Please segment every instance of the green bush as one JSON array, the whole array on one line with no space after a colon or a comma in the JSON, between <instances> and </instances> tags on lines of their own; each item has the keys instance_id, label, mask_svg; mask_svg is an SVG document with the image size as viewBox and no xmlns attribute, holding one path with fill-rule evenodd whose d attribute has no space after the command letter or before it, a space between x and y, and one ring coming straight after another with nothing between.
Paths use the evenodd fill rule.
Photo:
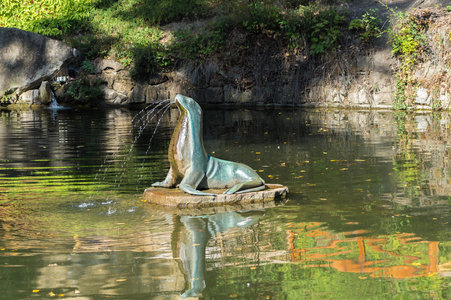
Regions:
<instances>
[{"instance_id":1,"label":"green bush","mask_svg":"<svg viewBox=\"0 0 451 300\"><path fill-rule=\"evenodd\" d=\"M202 34L196 34L189 30L181 30L175 31L174 36L175 39L170 48L170 52L171 52L178 57L184 59L203 58L214 53L222 48L225 43L226 34L221 27L214 25L214 27Z\"/></svg>"},{"instance_id":2,"label":"green bush","mask_svg":"<svg viewBox=\"0 0 451 300\"><path fill-rule=\"evenodd\" d=\"M279 29L279 24L281 16L281 12L279 8L270 2L258 1L249 1L249 4L247 5L247 9L249 16L247 20L243 21L243 26L247 31L255 33L261 33L266 30L273 31Z\"/></svg>"},{"instance_id":3,"label":"green bush","mask_svg":"<svg viewBox=\"0 0 451 300\"><path fill-rule=\"evenodd\" d=\"M361 19L355 19L351 21L349 25L349 29L357 31L362 41L367 42L372 38L375 37L377 38L381 36L382 32L379 26L381 20L376 17L377 9L371 9L363 15Z\"/></svg>"},{"instance_id":4,"label":"green bush","mask_svg":"<svg viewBox=\"0 0 451 300\"><path fill-rule=\"evenodd\" d=\"M112 37L105 35L96 35L89 33L82 35L77 35L72 37L68 37L66 41L73 47L80 51L85 57L91 60L104 55L108 53L112 46L117 40Z\"/></svg>"},{"instance_id":5,"label":"green bush","mask_svg":"<svg viewBox=\"0 0 451 300\"><path fill-rule=\"evenodd\" d=\"M71 82L65 94L80 104L94 104L98 102L104 98L104 94L103 90L101 86L101 80L99 79L92 82L86 77L83 76L75 82Z\"/></svg>"},{"instance_id":6,"label":"green bush","mask_svg":"<svg viewBox=\"0 0 451 300\"><path fill-rule=\"evenodd\" d=\"M397 56L400 61L400 68L396 76L396 87L393 107L396 109L404 109L408 108L408 102L407 91L413 89L415 84L415 80L412 76L412 72L426 42L426 40L421 27L413 16L408 13L399 12L387 7L389 14L389 18L391 25L387 31L389 35L389 41L392 45L392 53Z\"/></svg>"},{"instance_id":7,"label":"green bush","mask_svg":"<svg viewBox=\"0 0 451 300\"><path fill-rule=\"evenodd\" d=\"M140 47L136 47L132 50L133 60L133 64L130 70L130 74L133 78L137 79L143 77L148 77L158 71L158 64L155 51L152 47L148 46L144 46Z\"/></svg>"},{"instance_id":8,"label":"green bush","mask_svg":"<svg viewBox=\"0 0 451 300\"><path fill-rule=\"evenodd\" d=\"M330 51L332 51L338 48L342 37L342 25L345 23L346 19L342 14L333 7L314 5L310 5L308 6L301 6L299 9L300 16L302 17L301 26L300 30L304 30L310 43L310 52L315 55L320 54L324 54Z\"/></svg>"},{"instance_id":9,"label":"green bush","mask_svg":"<svg viewBox=\"0 0 451 300\"><path fill-rule=\"evenodd\" d=\"M423 33L421 26L416 22L415 18L408 13L396 12L394 10L390 10L390 19L392 26L387 30L389 35L389 40L392 44L392 53L398 56L402 61L403 67L406 72L414 66L419 55L425 43L426 39Z\"/></svg>"}]
</instances>

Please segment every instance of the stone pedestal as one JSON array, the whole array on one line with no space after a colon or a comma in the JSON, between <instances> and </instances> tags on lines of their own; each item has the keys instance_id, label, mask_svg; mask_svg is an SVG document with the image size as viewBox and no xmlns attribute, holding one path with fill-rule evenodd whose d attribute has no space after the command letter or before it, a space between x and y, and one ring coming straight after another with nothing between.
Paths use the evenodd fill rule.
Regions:
<instances>
[{"instance_id":1,"label":"stone pedestal","mask_svg":"<svg viewBox=\"0 0 451 300\"><path fill-rule=\"evenodd\" d=\"M214 196L200 196L188 194L177 188L173 188L169 189L165 188L153 187L147 188L144 192L143 197L145 201L150 203L181 208L192 208L209 207L227 205L242 205L256 203L274 202L275 201L286 199L288 192L288 187L276 184L266 184L267 188L263 191L232 194L223 194L224 190L208 190L204 192L218 194Z\"/></svg>"}]
</instances>

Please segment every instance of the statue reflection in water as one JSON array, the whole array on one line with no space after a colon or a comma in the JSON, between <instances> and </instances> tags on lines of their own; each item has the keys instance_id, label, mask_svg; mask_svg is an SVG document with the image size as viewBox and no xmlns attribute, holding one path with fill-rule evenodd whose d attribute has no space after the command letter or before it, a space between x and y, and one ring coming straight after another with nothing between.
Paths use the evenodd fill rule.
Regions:
<instances>
[{"instance_id":1,"label":"statue reflection in water","mask_svg":"<svg viewBox=\"0 0 451 300\"><path fill-rule=\"evenodd\" d=\"M228 212L211 215L193 216L180 216L181 228L174 231L173 242L174 257L180 257L180 266L185 276L186 282L184 291L181 296L184 298L198 296L206 286L205 279L205 252L207 244L210 238L215 236L219 233L223 233L232 228L244 228L255 224L263 214L263 211L250 211L241 213L233 212Z\"/></svg>"}]
</instances>

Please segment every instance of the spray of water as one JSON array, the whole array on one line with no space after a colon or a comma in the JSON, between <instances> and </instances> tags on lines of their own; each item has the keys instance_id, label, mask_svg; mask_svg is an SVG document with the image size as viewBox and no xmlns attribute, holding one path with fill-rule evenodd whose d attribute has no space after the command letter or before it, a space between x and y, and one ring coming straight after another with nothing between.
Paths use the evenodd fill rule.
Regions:
<instances>
[{"instance_id":1,"label":"spray of water","mask_svg":"<svg viewBox=\"0 0 451 300\"><path fill-rule=\"evenodd\" d=\"M133 132L137 127L137 131L124 158L116 175L115 180L115 184L116 194L121 186L126 169L126 167L131 160L136 143L155 118L160 117L156 120L156 124L148 143L148 147L144 155L147 156L151 148L151 143L164 116L170 107L170 99L166 99L156 104L149 105L141 110L132 118L131 122L134 126L128 134L133 134ZM102 184L106 179L114 161L110 156L115 154L108 154L95 177L97 181L97 187L89 198L91 204L95 196L100 192L100 188ZM110 206L115 204L109 197L105 200L103 200L102 204L110 204L109 211L113 210ZM136 179L138 184L143 175ZM142 164L142 168L144 167L145 159L144 157ZM118 148L122 148L126 142L124 141L122 145ZM114 194L113 188L110 192L113 196ZM128 211L134 211L134 207ZM81 204L85 205L86 203Z\"/></svg>"}]
</instances>

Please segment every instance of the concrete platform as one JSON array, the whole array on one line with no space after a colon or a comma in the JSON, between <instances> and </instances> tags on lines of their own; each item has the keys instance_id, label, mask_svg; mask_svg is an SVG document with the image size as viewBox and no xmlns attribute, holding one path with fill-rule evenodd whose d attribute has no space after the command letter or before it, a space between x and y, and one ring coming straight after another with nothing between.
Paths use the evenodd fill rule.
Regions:
<instances>
[{"instance_id":1,"label":"concrete platform","mask_svg":"<svg viewBox=\"0 0 451 300\"><path fill-rule=\"evenodd\" d=\"M285 186L277 184L266 184L267 188L263 191L233 194L221 194L226 190L206 190L207 193L215 193L218 195L212 196L198 196L188 194L177 188L168 189L166 188L153 187L147 188L144 192L143 198L147 202L160 205L182 208L193 208L210 207L226 205L233 205L237 204L242 205L256 203L264 203L277 201L286 199L288 192L288 188Z\"/></svg>"}]
</instances>

